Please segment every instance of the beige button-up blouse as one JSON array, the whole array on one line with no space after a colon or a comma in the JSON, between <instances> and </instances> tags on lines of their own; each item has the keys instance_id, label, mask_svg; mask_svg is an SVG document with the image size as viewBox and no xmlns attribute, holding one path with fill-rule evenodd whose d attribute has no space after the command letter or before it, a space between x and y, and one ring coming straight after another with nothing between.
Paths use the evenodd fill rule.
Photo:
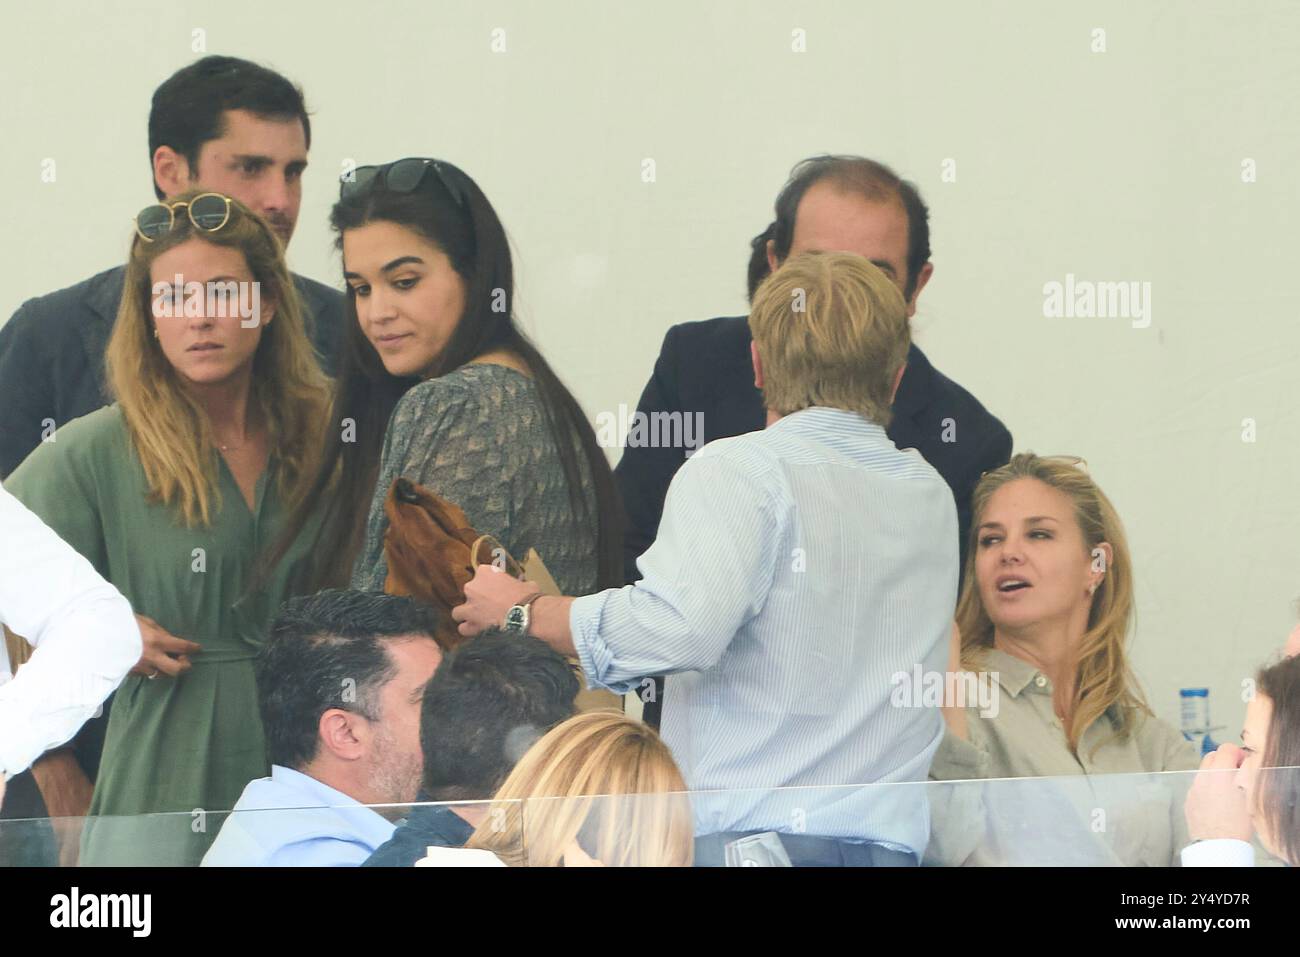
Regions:
<instances>
[{"instance_id":1,"label":"beige button-up blouse","mask_svg":"<svg viewBox=\"0 0 1300 957\"><path fill-rule=\"evenodd\" d=\"M926 863L1084 865L1109 864L1169 866L1188 841L1182 807L1192 775L1161 773L1194 771L1200 764L1195 747L1175 728L1153 716L1142 716L1125 738L1114 738L1116 713L1110 710L1085 730L1076 753L1069 750L1064 726L1054 712L1052 682L1031 664L997 649L987 650L983 669L991 674L994 696L985 714L977 707L967 707L968 742L946 732L931 768L931 780L962 783L931 786L932 836Z\"/></svg>"}]
</instances>

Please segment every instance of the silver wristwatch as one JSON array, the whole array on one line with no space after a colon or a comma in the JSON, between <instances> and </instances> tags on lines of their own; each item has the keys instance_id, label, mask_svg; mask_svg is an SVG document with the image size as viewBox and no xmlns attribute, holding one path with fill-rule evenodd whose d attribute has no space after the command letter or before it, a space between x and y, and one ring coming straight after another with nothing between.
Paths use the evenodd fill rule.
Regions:
<instances>
[{"instance_id":1,"label":"silver wristwatch","mask_svg":"<svg viewBox=\"0 0 1300 957\"><path fill-rule=\"evenodd\" d=\"M502 628L503 633L522 637L527 636L531 620L530 604L542 595L538 592L525 599L520 603L513 606L506 613Z\"/></svg>"}]
</instances>

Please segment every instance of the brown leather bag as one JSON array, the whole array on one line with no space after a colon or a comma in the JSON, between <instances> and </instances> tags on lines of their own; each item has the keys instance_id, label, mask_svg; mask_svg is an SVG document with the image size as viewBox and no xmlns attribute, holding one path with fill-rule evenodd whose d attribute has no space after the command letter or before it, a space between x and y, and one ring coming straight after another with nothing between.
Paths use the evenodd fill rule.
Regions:
<instances>
[{"instance_id":1,"label":"brown leather bag","mask_svg":"<svg viewBox=\"0 0 1300 957\"><path fill-rule=\"evenodd\" d=\"M439 633L435 636L445 651L464 641L449 614L453 608L464 602L464 587L474 576L472 548L480 537L459 507L405 478L397 478L390 489L384 505L388 523L383 542L388 571L384 591L389 594L412 596L441 611Z\"/></svg>"},{"instance_id":2,"label":"brown leather bag","mask_svg":"<svg viewBox=\"0 0 1300 957\"><path fill-rule=\"evenodd\" d=\"M457 505L402 477L395 480L384 502L388 524L383 545L388 568L385 593L412 596L441 611L437 640L445 652L470 639L460 636L450 610L465 602L464 589L480 564L493 564L517 578L537 584L543 594L557 596L561 593L536 551L531 548L521 564L492 536L480 535ZM572 658L582 688L575 702L576 711L623 710L620 697L608 691L585 689L585 677Z\"/></svg>"}]
</instances>

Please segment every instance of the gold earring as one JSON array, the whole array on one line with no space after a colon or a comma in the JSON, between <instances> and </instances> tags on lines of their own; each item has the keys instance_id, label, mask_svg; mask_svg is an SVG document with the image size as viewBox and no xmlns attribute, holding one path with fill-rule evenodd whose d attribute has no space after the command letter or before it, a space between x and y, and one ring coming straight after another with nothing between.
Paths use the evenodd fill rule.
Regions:
<instances>
[{"instance_id":1,"label":"gold earring","mask_svg":"<svg viewBox=\"0 0 1300 957\"><path fill-rule=\"evenodd\" d=\"M154 337L159 340L160 336L159 332L157 328L157 327L154 327L153 332Z\"/></svg>"}]
</instances>

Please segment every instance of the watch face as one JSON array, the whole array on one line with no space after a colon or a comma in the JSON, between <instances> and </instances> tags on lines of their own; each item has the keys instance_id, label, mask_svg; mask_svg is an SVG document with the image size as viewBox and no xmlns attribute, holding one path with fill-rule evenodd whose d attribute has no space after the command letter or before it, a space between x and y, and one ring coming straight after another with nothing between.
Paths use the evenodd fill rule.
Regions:
<instances>
[{"instance_id":1,"label":"watch face","mask_svg":"<svg viewBox=\"0 0 1300 957\"><path fill-rule=\"evenodd\" d=\"M505 621L507 628L514 629L521 628L524 623L524 609L518 606L514 606L508 612Z\"/></svg>"}]
</instances>

